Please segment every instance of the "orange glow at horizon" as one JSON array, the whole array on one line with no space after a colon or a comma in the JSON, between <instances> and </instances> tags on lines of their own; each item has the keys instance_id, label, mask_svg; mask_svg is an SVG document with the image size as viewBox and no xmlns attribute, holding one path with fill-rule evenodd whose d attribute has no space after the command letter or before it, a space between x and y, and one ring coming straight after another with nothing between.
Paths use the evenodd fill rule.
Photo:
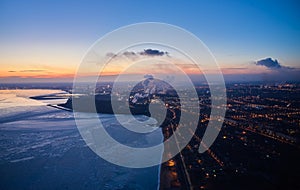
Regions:
<instances>
[{"instance_id":1,"label":"orange glow at horizon","mask_svg":"<svg viewBox=\"0 0 300 190\"><path fill-rule=\"evenodd\" d=\"M137 64L135 66L132 62L124 61L119 59L109 64L100 72L97 65L92 65L86 66L86 71L84 71L77 73L75 65L65 64L70 67L66 67L65 65L59 66L55 65L55 66L38 65L37 67L31 66L29 65L21 67L18 65L13 64L9 65L0 65L0 78L4 79L9 77L28 78L43 78L47 79L56 78L73 78L76 74L80 77L99 76L109 76L118 75L125 71L126 74L148 74L146 73L155 74L174 74L178 73L178 69L187 74L192 75L213 74L219 73L221 71L224 75L241 74L251 74L268 73L273 72L263 67L254 65L249 65L245 67L238 68L233 65L230 67L223 65L219 68L205 68L201 71L197 65L174 58L170 59L172 60L162 61L154 64L150 61L156 61L151 59L148 63L142 64Z\"/></svg>"},{"instance_id":2,"label":"orange glow at horizon","mask_svg":"<svg viewBox=\"0 0 300 190\"><path fill-rule=\"evenodd\" d=\"M70 70L51 70L33 69L22 69L18 70L9 70L3 71L0 70L0 78L11 77L30 78L62 78L73 77L74 75L74 71Z\"/></svg>"},{"instance_id":3,"label":"orange glow at horizon","mask_svg":"<svg viewBox=\"0 0 300 190\"><path fill-rule=\"evenodd\" d=\"M76 70L70 70L72 69L64 70L59 69L57 70L48 70L28 69L21 70L0 70L0 77L3 78L9 77L30 78L72 78L76 75ZM241 68L221 68L220 70L224 75L239 74L258 74L264 72L272 72L265 69L259 68L261 69ZM104 69L101 73L97 72L88 72L79 74L80 77L84 77L93 76L101 74L101 75L106 76L119 75L123 71L121 67L113 70L112 68ZM152 70L148 68L143 68L145 69L134 71L130 71L126 74L143 74L147 73L156 74L172 74L173 69L169 69L165 68L160 71L158 69ZM180 67L184 73L191 75L198 75L196 74L202 75L203 73L198 68L190 67ZM206 69L205 74L215 74L217 70L213 70L207 71Z\"/></svg>"}]
</instances>

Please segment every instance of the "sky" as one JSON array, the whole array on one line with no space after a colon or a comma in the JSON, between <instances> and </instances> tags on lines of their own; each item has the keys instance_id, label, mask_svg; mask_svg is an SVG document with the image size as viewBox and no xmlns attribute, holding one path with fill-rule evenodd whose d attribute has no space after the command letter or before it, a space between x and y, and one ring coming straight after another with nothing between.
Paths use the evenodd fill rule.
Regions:
<instances>
[{"instance_id":1,"label":"sky","mask_svg":"<svg viewBox=\"0 0 300 190\"><path fill-rule=\"evenodd\" d=\"M215 57L224 74L233 76L261 74L265 77L275 77L279 75L284 80L299 74L300 46L300 14L299 10L300 4L297 0L278 1L274 0L225 1L219 0L180 1L176 0L156 1L114 1L67 1L45 0L41 1L35 0L20 1L12 0L0 0L0 82L48 81L55 80L66 81L72 79L77 68L89 47L102 36L122 26L142 22L162 22L178 26L191 32L204 42Z\"/></svg>"}]
</instances>

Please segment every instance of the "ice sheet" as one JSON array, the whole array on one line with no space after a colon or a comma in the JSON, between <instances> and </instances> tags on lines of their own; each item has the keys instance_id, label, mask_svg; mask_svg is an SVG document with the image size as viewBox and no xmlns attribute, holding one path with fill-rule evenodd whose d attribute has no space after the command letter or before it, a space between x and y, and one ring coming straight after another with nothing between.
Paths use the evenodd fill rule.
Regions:
<instances>
[{"instance_id":1,"label":"ice sheet","mask_svg":"<svg viewBox=\"0 0 300 190\"><path fill-rule=\"evenodd\" d=\"M35 102L27 98L31 95L19 97L6 94L6 97L14 99L15 97L20 98L18 103L14 102L8 107L0 109L0 189L102 189L157 189L159 181L159 166L157 166L141 169L134 169L121 167L110 163L101 158L93 152L89 148L81 137L76 127L72 112L57 109ZM115 123L110 132L115 133L115 137L124 142L136 136L118 134L118 127L111 115L100 115L106 124ZM143 144L148 143L152 144L161 139L163 134L156 132L154 136L132 143L139 143ZM3 103L0 99L0 105Z\"/></svg>"}]
</instances>

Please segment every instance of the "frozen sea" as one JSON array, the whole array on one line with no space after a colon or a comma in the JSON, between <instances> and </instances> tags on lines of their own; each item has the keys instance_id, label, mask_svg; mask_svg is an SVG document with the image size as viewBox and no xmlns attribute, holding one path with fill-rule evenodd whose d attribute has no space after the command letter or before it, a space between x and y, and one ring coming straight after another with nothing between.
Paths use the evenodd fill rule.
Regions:
<instances>
[{"instance_id":1,"label":"frozen sea","mask_svg":"<svg viewBox=\"0 0 300 190\"><path fill-rule=\"evenodd\" d=\"M158 189L159 185L160 166L137 169L123 167L112 164L102 159L89 148L79 133L76 127L73 113L47 106L48 103L53 104L65 102L67 100L63 98L66 93L58 90L0 90L0 189L45 189L97 189L101 190L128 189ZM132 139L139 142L142 146L149 146L160 143L163 138L161 131L158 129L151 133L143 136L130 135L118 130L119 126L115 124L110 127L110 123L116 123L115 118L111 115L100 115L100 117L104 117L106 124L114 135L122 142L126 143ZM60 99L42 100L42 101L30 99L29 96L37 96L46 94L57 95Z\"/></svg>"}]
</instances>

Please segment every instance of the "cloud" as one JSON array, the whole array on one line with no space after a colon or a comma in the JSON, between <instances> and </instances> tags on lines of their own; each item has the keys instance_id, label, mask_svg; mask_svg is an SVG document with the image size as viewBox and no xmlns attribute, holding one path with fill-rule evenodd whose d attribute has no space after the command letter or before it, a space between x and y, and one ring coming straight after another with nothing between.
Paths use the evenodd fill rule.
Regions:
<instances>
[{"instance_id":1,"label":"cloud","mask_svg":"<svg viewBox=\"0 0 300 190\"><path fill-rule=\"evenodd\" d=\"M105 55L111 58L120 58L124 57L132 59L135 59L139 57L140 56L162 56L166 55L169 56L169 53L167 52L162 51L154 49L144 49L143 51L139 52L130 51L126 51L120 54L117 54L110 52Z\"/></svg>"},{"instance_id":2,"label":"cloud","mask_svg":"<svg viewBox=\"0 0 300 190\"><path fill-rule=\"evenodd\" d=\"M281 64L275 59L274 60L271 58L265 58L267 59L262 59L255 62L256 65L259 65L264 66L271 69L278 69L282 68Z\"/></svg>"},{"instance_id":3,"label":"cloud","mask_svg":"<svg viewBox=\"0 0 300 190\"><path fill-rule=\"evenodd\" d=\"M136 56L136 53L132 51L126 51L122 54L129 57L132 56Z\"/></svg>"},{"instance_id":4,"label":"cloud","mask_svg":"<svg viewBox=\"0 0 300 190\"><path fill-rule=\"evenodd\" d=\"M262 81L299 81L299 77L298 77L300 73L300 69L298 68L285 66L280 63L275 59L274 60L271 58L267 58L256 61L254 64L258 66L263 66L269 69L269 72L264 72L255 75L259 78L261 78Z\"/></svg>"},{"instance_id":5,"label":"cloud","mask_svg":"<svg viewBox=\"0 0 300 190\"><path fill-rule=\"evenodd\" d=\"M156 56L161 56L169 54L167 53L169 52L164 52L159 50L149 49L144 49L144 51L139 53L141 54L140 55Z\"/></svg>"},{"instance_id":6,"label":"cloud","mask_svg":"<svg viewBox=\"0 0 300 190\"><path fill-rule=\"evenodd\" d=\"M106 54L107 57L114 58L118 55L111 52L110 52Z\"/></svg>"},{"instance_id":7,"label":"cloud","mask_svg":"<svg viewBox=\"0 0 300 190\"><path fill-rule=\"evenodd\" d=\"M33 72L46 72L46 70L34 69L31 69L27 70L18 70L20 71L14 70L9 70L8 72L12 73L19 72L30 72L28 73Z\"/></svg>"}]
</instances>

